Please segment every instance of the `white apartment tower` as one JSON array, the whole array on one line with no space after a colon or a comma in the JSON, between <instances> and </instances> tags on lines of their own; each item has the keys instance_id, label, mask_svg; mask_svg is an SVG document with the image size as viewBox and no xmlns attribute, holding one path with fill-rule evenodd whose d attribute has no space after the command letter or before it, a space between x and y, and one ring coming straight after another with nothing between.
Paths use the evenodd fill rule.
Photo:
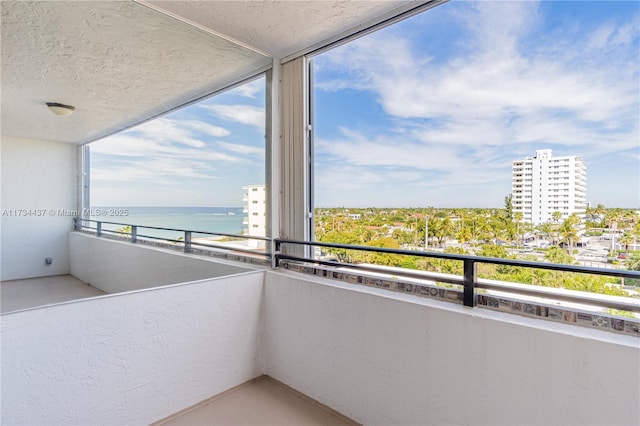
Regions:
<instances>
[{"instance_id":1,"label":"white apartment tower","mask_svg":"<svg viewBox=\"0 0 640 426\"><path fill-rule=\"evenodd\" d=\"M574 212L582 216L585 212L587 204L586 199L586 166L579 156L571 156L553 157L552 150L548 149L536 150L536 157L528 157L523 160L517 160L513 162L512 173L512 205L514 213L521 212L525 221L536 225L551 221L553 213L559 211L564 219Z\"/></svg>"},{"instance_id":2,"label":"white apartment tower","mask_svg":"<svg viewBox=\"0 0 640 426\"><path fill-rule=\"evenodd\" d=\"M251 185L243 187L244 193L243 199L244 205L243 212L245 215L243 222L244 230L244 234L253 236L266 237L266 189L265 185ZM264 247L263 241L254 240L249 240L248 245L255 247Z\"/></svg>"}]
</instances>

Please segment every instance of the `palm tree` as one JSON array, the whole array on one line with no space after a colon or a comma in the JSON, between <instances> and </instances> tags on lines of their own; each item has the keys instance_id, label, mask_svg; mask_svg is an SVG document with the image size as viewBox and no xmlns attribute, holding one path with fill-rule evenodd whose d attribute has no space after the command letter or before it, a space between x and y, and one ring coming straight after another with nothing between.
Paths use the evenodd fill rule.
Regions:
<instances>
[{"instance_id":1,"label":"palm tree","mask_svg":"<svg viewBox=\"0 0 640 426\"><path fill-rule=\"evenodd\" d=\"M555 244L558 245L560 241L560 228L561 224L560 222L562 218L562 213L559 211L555 211L552 213L553 233L554 238L553 239Z\"/></svg>"},{"instance_id":2,"label":"palm tree","mask_svg":"<svg viewBox=\"0 0 640 426\"><path fill-rule=\"evenodd\" d=\"M512 194L510 193L504 198L505 210L507 219L511 220L513 217L513 215Z\"/></svg>"},{"instance_id":3,"label":"palm tree","mask_svg":"<svg viewBox=\"0 0 640 426\"><path fill-rule=\"evenodd\" d=\"M546 222L539 224L536 228L537 233L545 239L553 238L554 232L554 226L555 225L550 222Z\"/></svg>"},{"instance_id":4,"label":"palm tree","mask_svg":"<svg viewBox=\"0 0 640 426\"><path fill-rule=\"evenodd\" d=\"M568 249L568 253L571 254L573 249L574 244L578 238L578 226L580 222L580 219L577 214L573 213L568 218L563 221L559 228L559 232L563 239L567 244Z\"/></svg>"},{"instance_id":5,"label":"palm tree","mask_svg":"<svg viewBox=\"0 0 640 426\"><path fill-rule=\"evenodd\" d=\"M622 213L621 209L611 209L606 212L605 217L605 223L610 230L611 240L611 252L615 251L615 236L617 231L618 225L622 217Z\"/></svg>"},{"instance_id":6,"label":"palm tree","mask_svg":"<svg viewBox=\"0 0 640 426\"><path fill-rule=\"evenodd\" d=\"M456 234L460 233L460 232L465 226L465 220L467 216L467 212L463 209L457 208L452 210L452 214L456 222Z\"/></svg>"},{"instance_id":7,"label":"palm tree","mask_svg":"<svg viewBox=\"0 0 640 426\"><path fill-rule=\"evenodd\" d=\"M514 235L510 228L512 228L510 221L507 221L503 213L501 214L493 215L489 218L488 225L488 231L491 235L491 239L495 240L503 238L507 238L508 239Z\"/></svg>"},{"instance_id":8,"label":"palm tree","mask_svg":"<svg viewBox=\"0 0 640 426\"><path fill-rule=\"evenodd\" d=\"M467 223L470 232L471 242L475 246L478 240L483 239L487 234L488 225L486 217L476 214L474 214Z\"/></svg>"},{"instance_id":9,"label":"palm tree","mask_svg":"<svg viewBox=\"0 0 640 426\"><path fill-rule=\"evenodd\" d=\"M635 243L635 240L634 235L628 232L625 232L619 239L619 244L624 245L625 249L625 259L629 259L629 246Z\"/></svg>"},{"instance_id":10,"label":"palm tree","mask_svg":"<svg viewBox=\"0 0 640 426\"><path fill-rule=\"evenodd\" d=\"M639 214L632 210L624 210L621 214L619 227L620 229L629 230L634 228L636 224L640 223L640 214Z\"/></svg>"},{"instance_id":11,"label":"palm tree","mask_svg":"<svg viewBox=\"0 0 640 426\"><path fill-rule=\"evenodd\" d=\"M593 227L599 228L604 226L603 219L606 212L606 208L601 204L599 204L595 207L588 207L585 212L586 220L591 223L589 224Z\"/></svg>"},{"instance_id":12,"label":"palm tree","mask_svg":"<svg viewBox=\"0 0 640 426\"><path fill-rule=\"evenodd\" d=\"M430 234L437 238L439 245L442 245L445 240L449 237L453 236L455 229L453 224L449 217L446 217L442 219L434 219L429 222Z\"/></svg>"},{"instance_id":13,"label":"palm tree","mask_svg":"<svg viewBox=\"0 0 640 426\"><path fill-rule=\"evenodd\" d=\"M631 230L632 234L636 240L640 240L640 223L637 223L634 227L632 231Z\"/></svg>"},{"instance_id":14,"label":"palm tree","mask_svg":"<svg viewBox=\"0 0 640 426\"><path fill-rule=\"evenodd\" d=\"M515 226L515 228L516 246L519 247L521 239L522 223L521 223L523 219L524 218L523 213L518 211L519 212L515 212L513 219L513 222Z\"/></svg>"}]
</instances>

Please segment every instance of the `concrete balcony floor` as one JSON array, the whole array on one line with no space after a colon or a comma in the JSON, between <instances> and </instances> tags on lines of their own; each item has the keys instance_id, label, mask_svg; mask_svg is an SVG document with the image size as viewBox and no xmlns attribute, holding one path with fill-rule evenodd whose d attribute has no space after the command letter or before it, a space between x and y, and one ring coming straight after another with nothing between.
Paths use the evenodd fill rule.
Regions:
<instances>
[{"instance_id":1,"label":"concrete balcony floor","mask_svg":"<svg viewBox=\"0 0 640 426\"><path fill-rule=\"evenodd\" d=\"M0 281L0 313L4 313L13 311L27 309L57 303L103 295L108 294L69 275L52 276L18 280Z\"/></svg>"},{"instance_id":2,"label":"concrete balcony floor","mask_svg":"<svg viewBox=\"0 0 640 426\"><path fill-rule=\"evenodd\" d=\"M250 425L254 426L271 425L356 425L359 424L301 393L267 376L261 376L214 397L157 422L152 426L217 425Z\"/></svg>"}]
</instances>

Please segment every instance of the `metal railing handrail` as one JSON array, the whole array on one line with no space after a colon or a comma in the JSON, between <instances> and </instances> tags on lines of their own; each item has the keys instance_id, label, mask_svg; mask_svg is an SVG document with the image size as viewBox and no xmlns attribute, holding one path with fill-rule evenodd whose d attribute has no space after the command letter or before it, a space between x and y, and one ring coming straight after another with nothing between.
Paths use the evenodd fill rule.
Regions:
<instances>
[{"instance_id":1,"label":"metal railing handrail","mask_svg":"<svg viewBox=\"0 0 640 426\"><path fill-rule=\"evenodd\" d=\"M273 266L278 267L281 260L305 262L337 268L343 268L422 280L429 280L463 286L463 305L472 307L477 305L477 289L481 289L506 292L521 295L545 298L575 303L636 312L640 312L640 302L620 300L621 297L562 289L562 293L558 289L520 283L512 283L480 278L477 275L477 264L490 264L577 273L582 273L623 278L640 279L640 271L616 270L575 265L570 265L446 253L375 247L311 241L304 241L224 233L178 229L80 218L74 218L74 229L78 231L85 229L95 230L98 237L103 234L116 235L128 235L135 244L139 238L170 242L184 245L184 252L189 254L194 246L231 251L272 258ZM296 256L282 252L282 244L315 247L320 247L441 259L459 261L463 262L463 275L458 275L387 267L376 265L341 262ZM200 234L266 241L264 252L249 249L192 241L192 234ZM184 233L184 240L138 234L138 228L178 232ZM102 224L125 226L131 227L131 232L102 229ZM96 223L96 227L84 226L85 222Z\"/></svg>"},{"instance_id":2,"label":"metal railing handrail","mask_svg":"<svg viewBox=\"0 0 640 426\"><path fill-rule=\"evenodd\" d=\"M96 237L103 234L116 235L126 235L130 237L132 243L136 243L139 238L148 239L184 245L184 252L188 253L192 251L193 246L218 249L260 256L268 258L272 256L269 251L261 252L246 248L225 246L215 243L204 243L191 240L193 234L200 234L244 239L245 240L256 240L269 242L271 244L265 244L265 249L271 246L272 239L264 237L246 235L215 232L190 230L141 225L136 225L128 223L114 222L80 218L76 217L74 220L74 230L79 231L86 229L96 230ZM179 240L170 238L139 234L138 228L159 230L184 233L184 240ZM132 232L127 232L115 230L103 229L102 224L116 225L130 227ZM96 227L85 226L84 222L96 223Z\"/></svg>"},{"instance_id":3,"label":"metal railing handrail","mask_svg":"<svg viewBox=\"0 0 640 426\"><path fill-rule=\"evenodd\" d=\"M277 267L281 260L289 260L312 263L329 266L351 268L365 271L390 274L391 271L385 271L375 265L366 265L313 259L281 253L282 244L289 244L307 246L332 248L433 258L463 261L463 275L437 274L424 271L414 271L397 268L398 275L405 277L424 279L430 279L451 284L463 285L463 305L472 307L476 305L477 299L476 289L485 289L510 292L529 296L542 297L609 308L640 312L640 304L613 299L609 296L576 291L566 290L567 294L560 294L553 289L525 284L510 283L478 278L476 264L481 263L579 273L628 278L640 279L640 271L615 270L574 265L567 265L508 259L444 253L351 245L344 244L293 240L289 239L274 239L275 248L274 253L274 262Z\"/></svg>"},{"instance_id":4,"label":"metal railing handrail","mask_svg":"<svg viewBox=\"0 0 640 426\"><path fill-rule=\"evenodd\" d=\"M615 270L582 266L578 265L569 265L537 262L512 259L496 258L468 255L411 250L397 249L368 246L362 246L332 243L291 240L287 239L275 239L277 250L279 243L304 245L354 250L405 255L463 261L468 260L472 260L478 263L488 263L509 266L529 267L537 269L544 269L568 272L588 273L600 275L640 279L640 271L619 270Z\"/></svg>"},{"instance_id":5,"label":"metal railing handrail","mask_svg":"<svg viewBox=\"0 0 640 426\"><path fill-rule=\"evenodd\" d=\"M136 225L129 223L114 222L91 219L79 218L74 218L74 222L77 223L77 221L98 223L125 226L135 226L139 228L151 229L180 232L191 232L194 234L205 234L210 235L232 237L252 239L270 242L272 239L268 237L252 236L237 234L224 233L207 231L192 230L188 230L176 228L169 228L152 226L142 225ZM119 230L118 233L122 233Z\"/></svg>"}]
</instances>

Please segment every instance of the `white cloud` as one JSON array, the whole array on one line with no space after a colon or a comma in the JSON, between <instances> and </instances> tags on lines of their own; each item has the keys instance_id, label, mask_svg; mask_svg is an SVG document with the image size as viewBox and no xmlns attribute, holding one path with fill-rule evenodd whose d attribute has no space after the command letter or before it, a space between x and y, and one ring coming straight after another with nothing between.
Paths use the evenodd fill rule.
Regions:
<instances>
[{"instance_id":1,"label":"white cloud","mask_svg":"<svg viewBox=\"0 0 640 426\"><path fill-rule=\"evenodd\" d=\"M421 205L416 199L430 198L429 206L439 204L427 195L448 187L447 200L456 193L460 197L465 188L479 198L488 193L488 188L499 188L500 198L510 191L503 183L505 174L510 176L511 161L504 159L503 148L480 146L473 149L447 144L426 144L410 140L403 136L380 135L375 138L368 138L364 135L347 129L342 129L342 137L329 140L320 139L316 141L316 187L319 203L332 204L325 199L338 198L335 188L341 188L338 192L353 191L347 200L362 199L361 205L368 205L364 200L369 199L369 205L382 202L391 205L388 200L405 198L401 205Z\"/></svg>"},{"instance_id":2,"label":"white cloud","mask_svg":"<svg viewBox=\"0 0 640 426\"><path fill-rule=\"evenodd\" d=\"M369 166L332 163L325 163L318 166L315 173L316 191L315 204L320 207L350 206L367 207L375 206L382 207L401 207L438 206L443 207L470 206L486 207L494 205L493 199L502 199L509 191L508 187L494 184L501 176L496 170L478 168L471 174L472 181L459 174L444 172L426 173L416 170L385 168L382 174L379 168ZM458 197L451 197L457 193Z\"/></svg>"},{"instance_id":3,"label":"white cloud","mask_svg":"<svg viewBox=\"0 0 640 426\"><path fill-rule=\"evenodd\" d=\"M246 134L253 135L253 127L264 127L264 109L241 105L229 105L218 112L231 116L228 122L217 126L222 120L214 118L201 107L209 100L143 124L131 129L90 144L91 160L92 202L107 205L234 205L241 203L241 186L263 180L265 151L264 147L247 145ZM229 94L256 99L264 89L264 77L217 97L217 102L227 99Z\"/></svg>"},{"instance_id":4,"label":"white cloud","mask_svg":"<svg viewBox=\"0 0 640 426\"><path fill-rule=\"evenodd\" d=\"M234 164L247 163L249 159L237 154L242 152L232 150L223 143L219 145L212 143L210 139L231 135L229 130L197 120L181 120L160 118L91 144L92 162L91 178L98 182L131 182L134 186L141 182L152 182L159 186L169 186L186 179L218 179L217 167L222 164Z\"/></svg>"},{"instance_id":5,"label":"white cloud","mask_svg":"<svg viewBox=\"0 0 640 426\"><path fill-rule=\"evenodd\" d=\"M204 162L185 162L177 160L169 160L165 158L149 158L144 161L122 162L112 167L92 169L91 176L92 180L104 182L128 182L132 183L151 182L158 186L167 186L175 185L178 179L218 179L221 177L214 175L215 171L211 165Z\"/></svg>"},{"instance_id":6,"label":"white cloud","mask_svg":"<svg viewBox=\"0 0 640 426\"><path fill-rule=\"evenodd\" d=\"M458 160L452 147L440 146L428 146L424 144L419 145L401 140L396 140L389 137L381 136L377 139L369 139L358 133L343 129L344 139L324 140L317 140L315 144L318 150L327 155L331 155L345 163L364 166L378 166L412 168L424 170L439 170L450 169L450 163Z\"/></svg>"},{"instance_id":7,"label":"white cloud","mask_svg":"<svg viewBox=\"0 0 640 426\"><path fill-rule=\"evenodd\" d=\"M214 115L227 120L256 127L263 130L265 126L265 110L261 107L246 105L225 105L219 104L217 105L203 105L202 108L212 111Z\"/></svg>"},{"instance_id":8,"label":"white cloud","mask_svg":"<svg viewBox=\"0 0 640 426\"><path fill-rule=\"evenodd\" d=\"M227 150L238 154L255 156L256 157L264 158L265 154L265 149L262 147L257 147L245 145L237 144L222 142L218 142L217 145L222 147Z\"/></svg>"},{"instance_id":9,"label":"white cloud","mask_svg":"<svg viewBox=\"0 0 640 426\"><path fill-rule=\"evenodd\" d=\"M182 128L185 128L190 131L194 131L199 132L203 134L215 137L224 137L230 135L231 132L229 130L216 126L201 121L193 120L181 120L176 122L177 125Z\"/></svg>"},{"instance_id":10,"label":"white cloud","mask_svg":"<svg viewBox=\"0 0 640 426\"><path fill-rule=\"evenodd\" d=\"M210 137L222 137L230 135L229 130L200 121L194 120L179 120L164 118L159 118L140 125L136 127L96 142L90 145L92 151L97 153L127 155L143 155L155 149L169 153L174 153L180 151L179 145L184 145L195 148L204 148L207 144L203 139Z\"/></svg>"},{"instance_id":11,"label":"white cloud","mask_svg":"<svg viewBox=\"0 0 640 426\"><path fill-rule=\"evenodd\" d=\"M630 22L621 26L615 24L611 22L607 22L592 33L586 41L587 46L592 49L606 50L620 46L628 45L632 42L633 38L638 36L639 29L637 27L637 23Z\"/></svg>"},{"instance_id":12,"label":"white cloud","mask_svg":"<svg viewBox=\"0 0 640 426\"><path fill-rule=\"evenodd\" d=\"M537 2L477 2L469 5L461 19L471 33L469 49L447 62L437 62L427 55L420 55L410 39L391 33L379 34L359 40L333 52L323 59L339 69L347 71L354 78L348 82L329 80L329 88L344 87L352 82L354 87L364 86L378 95L382 106L390 115L401 118L439 120L451 131L473 134L476 121L483 120L486 128L493 126L492 135L504 134L504 118L544 114L547 119L562 124L569 123L608 126L613 118L620 121L621 129L634 121L638 112L638 55L631 55L625 63L614 62L603 53L590 50L588 41L582 41L560 56L554 45L546 47L537 44L533 55L529 51L532 34L532 27L538 19ZM625 39L628 45L630 26L613 32L605 26L602 30L607 35L596 37L607 44L602 49L619 47ZM580 55L600 58L588 68L575 63L576 50ZM486 138L486 143L505 143L501 141L493 142ZM567 140L556 135L555 140ZM463 127L470 122L474 127ZM602 129L591 129L594 134Z\"/></svg>"},{"instance_id":13,"label":"white cloud","mask_svg":"<svg viewBox=\"0 0 640 426\"><path fill-rule=\"evenodd\" d=\"M182 143L182 145L187 145L190 147L184 147L174 143L160 140L148 139L142 135L135 135L122 133L111 137L103 142L97 142L90 145L91 154L98 154L117 157L139 157L144 161L151 156L161 157L168 160L173 159L187 160L189 159L201 161L203 160L214 161L241 162L242 158L225 153L212 150L210 147L194 148L193 145Z\"/></svg>"},{"instance_id":14,"label":"white cloud","mask_svg":"<svg viewBox=\"0 0 640 426\"><path fill-rule=\"evenodd\" d=\"M228 92L231 94L234 94L252 99L256 98L258 94L264 93L265 85L265 78L260 78L237 87Z\"/></svg>"}]
</instances>

